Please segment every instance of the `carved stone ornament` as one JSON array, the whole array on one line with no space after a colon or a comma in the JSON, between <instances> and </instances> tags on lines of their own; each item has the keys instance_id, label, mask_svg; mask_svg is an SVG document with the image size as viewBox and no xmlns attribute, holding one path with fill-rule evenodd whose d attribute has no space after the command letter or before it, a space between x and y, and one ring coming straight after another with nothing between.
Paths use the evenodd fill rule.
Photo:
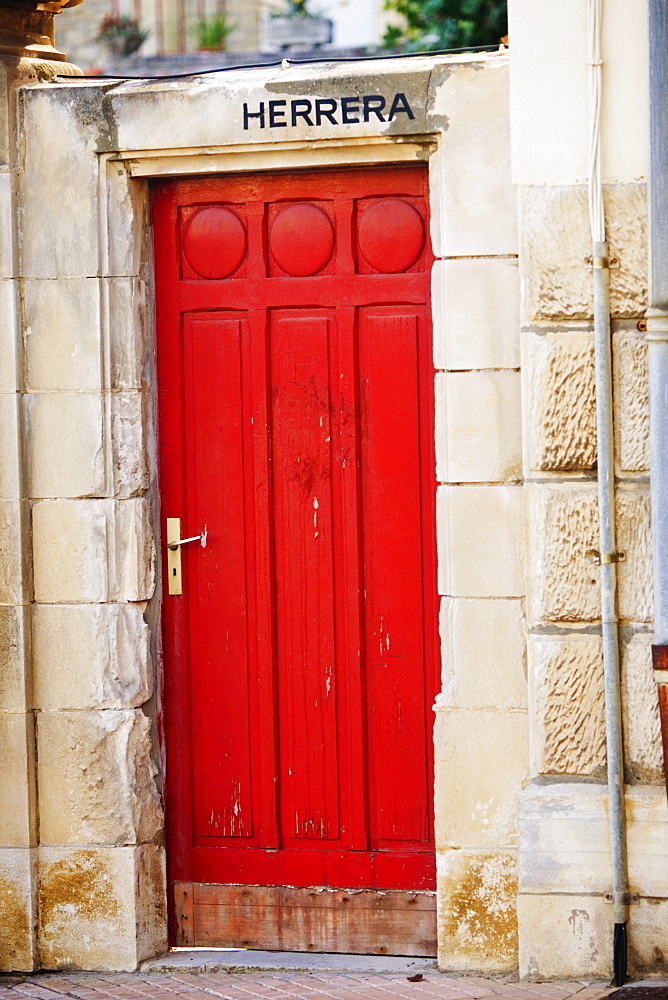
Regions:
<instances>
[{"instance_id":1,"label":"carved stone ornament","mask_svg":"<svg viewBox=\"0 0 668 1000\"><path fill-rule=\"evenodd\" d=\"M81 71L75 66L66 62L66 55L54 47L54 16L65 8L78 5L83 0L50 0L50 2L38 2L38 0L0 0L0 55L33 60L39 63L47 63L56 62L61 64L49 73L45 64L45 76L52 77L57 72L62 75L82 75Z\"/></svg>"}]
</instances>

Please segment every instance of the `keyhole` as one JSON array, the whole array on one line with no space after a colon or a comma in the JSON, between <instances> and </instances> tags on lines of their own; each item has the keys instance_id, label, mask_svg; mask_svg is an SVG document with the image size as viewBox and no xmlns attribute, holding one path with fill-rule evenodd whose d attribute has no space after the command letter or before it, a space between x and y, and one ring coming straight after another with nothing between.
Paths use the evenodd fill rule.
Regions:
<instances>
[{"instance_id":1,"label":"keyhole","mask_svg":"<svg viewBox=\"0 0 668 1000\"><path fill-rule=\"evenodd\" d=\"M175 577L177 575L177 571L176 568L173 568L172 572Z\"/></svg>"}]
</instances>

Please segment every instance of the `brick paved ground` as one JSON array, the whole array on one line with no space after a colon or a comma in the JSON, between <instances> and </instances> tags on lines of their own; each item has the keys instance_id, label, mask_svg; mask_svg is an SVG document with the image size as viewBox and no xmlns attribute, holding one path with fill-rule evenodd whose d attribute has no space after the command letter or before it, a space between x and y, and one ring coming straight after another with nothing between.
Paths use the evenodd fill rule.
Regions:
<instances>
[{"instance_id":1,"label":"brick paved ground","mask_svg":"<svg viewBox=\"0 0 668 1000\"><path fill-rule=\"evenodd\" d=\"M65 996L77 1000L167 1000L177 996L185 1000L309 1000L445 1000L498 1000L545 1000L600 1000L611 991L605 984L589 985L577 982L511 983L473 977L452 977L429 970L419 982L410 981L405 974L351 973L288 973L282 972L262 973L194 972L114 974L84 973L52 973L0 975L0 1000L62 1000Z\"/></svg>"}]
</instances>

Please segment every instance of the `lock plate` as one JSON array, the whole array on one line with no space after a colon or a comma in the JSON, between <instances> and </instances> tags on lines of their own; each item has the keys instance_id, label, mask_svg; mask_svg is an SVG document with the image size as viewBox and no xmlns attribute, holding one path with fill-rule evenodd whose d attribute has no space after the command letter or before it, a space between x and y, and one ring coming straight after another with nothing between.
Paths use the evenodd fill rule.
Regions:
<instances>
[{"instance_id":1,"label":"lock plate","mask_svg":"<svg viewBox=\"0 0 668 1000\"><path fill-rule=\"evenodd\" d=\"M168 594L172 596L178 596L183 594L182 588L181 549L180 545L173 548L169 547L172 543L179 541L181 535L181 518L166 518L167 561L168 587Z\"/></svg>"}]
</instances>

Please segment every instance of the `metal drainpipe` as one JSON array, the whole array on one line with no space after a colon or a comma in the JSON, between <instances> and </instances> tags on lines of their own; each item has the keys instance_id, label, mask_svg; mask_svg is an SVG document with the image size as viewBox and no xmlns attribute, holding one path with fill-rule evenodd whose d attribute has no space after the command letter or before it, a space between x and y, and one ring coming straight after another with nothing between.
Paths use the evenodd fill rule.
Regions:
<instances>
[{"instance_id":1,"label":"metal drainpipe","mask_svg":"<svg viewBox=\"0 0 668 1000\"><path fill-rule=\"evenodd\" d=\"M609 818L613 883L611 896L614 910L613 962L613 983L619 987L625 982L627 965L626 927L629 916L629 896L624 797L624 779L616 592L616 564L620 557L616 547L613 413L610 311L610 270L609 249L605 233L600 144L602 65L600 45L603 0L588 0L591 132L589 179L589 202L593 249L593 276L599 516L599 552L596 559L600 564L602 639L604 667Z\"/></svg>"},{"instance_id":2,"label":"metal drainpipe","mask_svg":"<svg viewBox=\"0 0 668 1000\"><path fill-rule=\"evenodd\" d=\"M649 302L647 321L650 426L650 472L653 544L654 594L654 642L652 656L658 688L664 756L664 770L668 792L668 168L668 13L665 0L649 0L650 137L649 192Z\"/></svg>"}]
</instances>

